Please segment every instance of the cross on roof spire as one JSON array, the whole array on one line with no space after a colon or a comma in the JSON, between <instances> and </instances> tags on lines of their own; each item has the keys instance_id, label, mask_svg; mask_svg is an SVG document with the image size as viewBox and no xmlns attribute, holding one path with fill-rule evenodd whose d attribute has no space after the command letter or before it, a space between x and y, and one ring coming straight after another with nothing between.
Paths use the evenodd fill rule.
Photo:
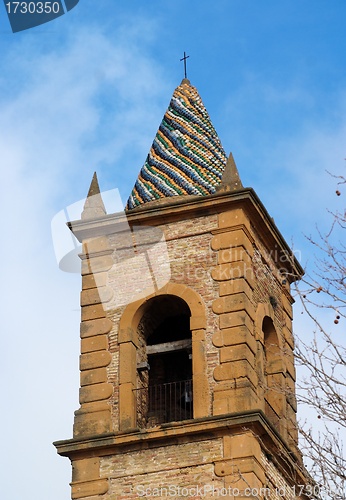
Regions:
<instances>
[{"instance_id":1,"label":"cross on roof spire","mask_svg":"<svg viewBox=\"0 0 346 500\"><path fill-rule=\"evenodd\" d=\"M180 61L184 61L184 77L186 80L187 76L187 71L186 62L187 58L191 57L190 56L186 56L186 52L184 50L184 57L180 59Z\"/></svg>"}]
</instances>

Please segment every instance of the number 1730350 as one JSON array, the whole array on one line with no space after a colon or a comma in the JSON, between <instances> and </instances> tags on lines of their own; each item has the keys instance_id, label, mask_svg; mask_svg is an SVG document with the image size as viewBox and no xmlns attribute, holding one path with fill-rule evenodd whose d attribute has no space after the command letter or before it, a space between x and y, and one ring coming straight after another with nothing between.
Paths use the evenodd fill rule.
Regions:
<instances>
[{"instance_id":1,"label":"number 1730350","mask_svg":"<svg viewBox=\"0 0 346 500\"><path fill-rule=\"evenodd\" d=\"M43 2L25 2L11 1L5 4L7 9L8 14L50 14L52 13L57 14L60 12L61 4L58 2L47 1Z\"/></svg>"}]
</instances>

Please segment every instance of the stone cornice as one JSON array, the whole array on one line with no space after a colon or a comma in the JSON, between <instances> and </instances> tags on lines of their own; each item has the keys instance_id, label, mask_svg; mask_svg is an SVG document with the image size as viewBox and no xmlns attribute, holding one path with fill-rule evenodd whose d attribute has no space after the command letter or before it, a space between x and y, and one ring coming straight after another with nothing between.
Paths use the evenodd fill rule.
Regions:
<instances>
[{"instance_id":1,"label":"stone cornice","mask_svg":"<svg viewBox=\"0 0 346 500\"><path fill-rule=\"evenodd\" d=\"M288 449L286 444L282 441L279 435L269 423L263 413L259 410L245 412L237 413L225 416L206 417L185 421L163 424L156 427L144 429L135 429L130 431L111 433L101 435L82 438L73 438L69 440L57 441L53 443L59 455L71 457L87 454L93 454L96 450L104 452L114 453L119 448L124 446L135 445L151 442L160 442L164 441L167 443L180 437L195 435L222 433L232 428L257 427L258 432L262 435L263 431L267 434L282 447Z\"/></svg>"},{"instance_id":2,"label":"stone cornice","mask_svg":"<svg viewBox=\"0 0 346 500\"><path fill-rule=\"evenodd\" d=\"M223 416L208 417L186 421L164 424L157 427L145 429L136 429L126 432L120 432L54 442L56 448L59 455L68 457L74 460L97 456L103 456L121 453L125 450L151 447L174 444L180 439L187 440L208 438L212 435L220 437L234 433L237 429L241 432L248 430L252 431L260 441L264 452L277 457L277 463L281 470L286 470L286 475L293 478L293 473L300 478L301 484L304 484L304 476L300 459L291 452L289 447L281 438L275 429L260 410L255 410Z\"/></svg>"}]
</instances>

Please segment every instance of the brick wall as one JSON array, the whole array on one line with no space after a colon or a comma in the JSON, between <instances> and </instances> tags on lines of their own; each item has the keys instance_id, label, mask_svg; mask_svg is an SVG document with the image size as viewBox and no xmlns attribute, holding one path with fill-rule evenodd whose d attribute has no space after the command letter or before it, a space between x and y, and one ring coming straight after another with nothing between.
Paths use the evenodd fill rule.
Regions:
<instances>
[{"instance_id":1,"label":"brick wall","mask_svg":"<svg viewBox=\"0 0 346 500\"><path fill-rule=\"evenodd\" d=\"M110 500L136 499L144 496L143 491L148 490L148 496L156 496L160 489L164 492L158 498L179 498L173 495L174 490L177 486L191 490L197 487L204 487L211 484L216 488L223 488L224 484L222 479L215 477L214 470L214 461L222 458L222 439L197 440L193 442L182 442L177 444L162 446L157 446L150 449L143 449L139 451L125 452L110 457L106 457L101 460L101 477L109 478L110 484L108 495ZM208 498L208 496L195 495L193 499Z\"/></svg>"}]
</instances>

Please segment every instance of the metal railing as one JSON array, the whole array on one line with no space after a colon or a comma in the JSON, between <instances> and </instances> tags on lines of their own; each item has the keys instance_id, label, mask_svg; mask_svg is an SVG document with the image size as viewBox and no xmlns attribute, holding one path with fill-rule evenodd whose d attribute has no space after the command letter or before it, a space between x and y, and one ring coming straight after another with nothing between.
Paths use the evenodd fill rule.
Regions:
<instances>
[{"instance_id":1,"label":"metal railing","mask_svg":"<svg viewBox=\"0 0 346 500\"><path fill-rule=\"evenodd\" d=\"M134 390L136 398L137 412L137 426L141 428L153 427L165 423L185 420L193 418L192 384L192 380L184 380L186 381L173 382L145 387Z\"/></svg>"}]
</instances>

